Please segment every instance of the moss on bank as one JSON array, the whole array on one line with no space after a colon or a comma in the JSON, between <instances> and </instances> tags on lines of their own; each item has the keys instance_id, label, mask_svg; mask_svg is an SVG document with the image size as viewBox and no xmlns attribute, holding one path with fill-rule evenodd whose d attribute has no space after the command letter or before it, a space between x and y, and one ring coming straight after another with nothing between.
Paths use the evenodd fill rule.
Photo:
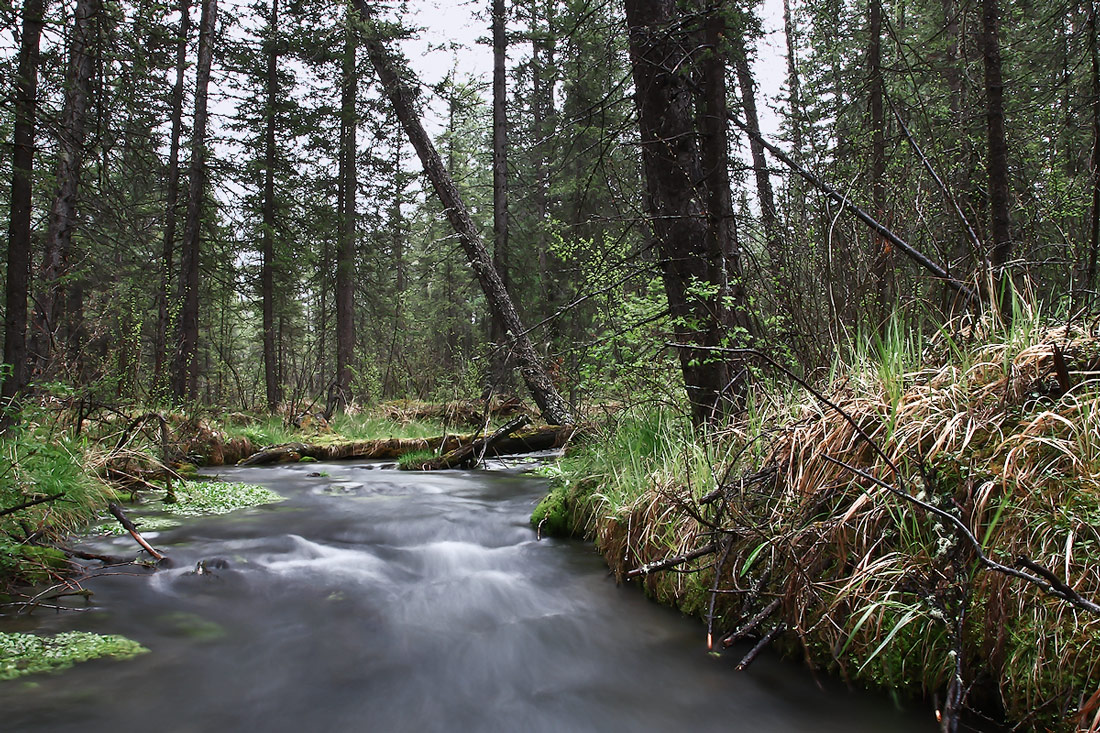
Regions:
<instances>
[{"instance_id":1,"label":"moss on bank","mask_svg":"<svg viewBox=\"0 0 1100 733\"><path fill-rule=\"evenodd\" d=\"M102 635L85 632L73 631L50 636L41 636L23 633L10 633L0 632L0 680L9 680L35 673L59 671L71 667L77 663L104 657L119 659L128 659L148 651L145 647L125 637L114 635Z\"/></svg>"},{"instance_id":2,"label":"moss on bank","mask_svg":"<svg viewBox=\"0 0 1100 733\"><path fill-rule=\"evenodd\" d=\"M716 640L776 599L780 607L760 633L782 621L789 630L778 642L781 649L851 680L912 695L943 696L960 653L963 680L975 705L1003 709L1008 719L1023 726L1072 731L1078 708L1100 688L1100 619L1018 580L980 568L972 551L942 521L883 489L877 479L959 516L990 556L1010 565L1021 555L1052 569L1086 598L1100 599L1100 337L1093 331L1032 326L972 346L941 336L932 342L899 338L856 356L823 389L871 437L900 472L899 476L844 418L802 390L758 394L747 418L705 441L696 440L686 423L661 409L631 410L559 464L553 489L531 519L544 530L592 537L616 574L716 543L718 551L677 569L697 572L650 573L643 582L648 594L712 623Z\"/></svg>"}]
</instances>

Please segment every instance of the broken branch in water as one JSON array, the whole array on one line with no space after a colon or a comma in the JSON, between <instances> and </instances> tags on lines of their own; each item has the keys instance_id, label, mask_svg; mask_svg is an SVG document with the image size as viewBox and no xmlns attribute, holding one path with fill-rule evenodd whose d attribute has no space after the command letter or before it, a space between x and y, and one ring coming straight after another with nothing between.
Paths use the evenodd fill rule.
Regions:
<instances>
[{"instance_id":1,"label":"broken branch in water","mask_svg":"<svg viewBox=\"0 0 1100 733\"><path fill-rule=\"evenodd\" d=\"M786 623L780 622L763 636L758 642L742 659L736 667L736 671L743 671L747 669L763 651L770 644L781 634L786 630Z\"/></svg>"},{"instance_id":2,"label":"broken branch in water","mask_svg":"<svg viewBox=\"0 0 1100 733\"><path fill-rule=\"evenodd\" d=\"M142 548L158 561L165 559L164 555L152 547L142 536L133 523L125 514L121 506L113 502L108 504L108 508L111 513Z\"/></svg>"}]
</instances>

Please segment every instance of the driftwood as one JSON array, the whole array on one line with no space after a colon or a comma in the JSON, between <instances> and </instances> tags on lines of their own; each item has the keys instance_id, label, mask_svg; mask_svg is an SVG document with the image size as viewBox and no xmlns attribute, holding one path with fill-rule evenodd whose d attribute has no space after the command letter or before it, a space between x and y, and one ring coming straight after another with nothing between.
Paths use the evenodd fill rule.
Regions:
<instances>
[{"instance_id":1,"label":"driftwood","mask_svg":"<svg viewBox=\"0 0 1100 733\"><path fill-rule=\"evenodd\" d=\"M523 415L510 421L489 436L477 439L436 458L424 461L414 465L402 466L406 470L438 470L473 467L487 454L504 439L529 423L530 419L527 415Z\"/></svg>"},{"instance_id":2,"label":"driftwood","mask_svg":"<svg viewBox=\"0 0 1100 733\"><path fill-rule=\"evenodd\" d=\"M108 504L109 510L139 545L155 559L159 561L164 560L165 556L150 545L142 536L133 523L125 514L121 506L113 502Z\"/></svg>"},{"instance_id":3,"label":"driftwood","mask_svg":"<svg viewBox=\"0 0 1100 733\"><path fill-rule=\"evenodd\" d=\"M238 465L253 466L279 463L296 462L305 457L321 460L357 459L370 460L394 460L407 453L429 451L445 453L456 450L475 441L477 437L470 435L449 435L423 439L387 439L318 445L302 443L289 443L264 449L240 461ZM500 439L485 452L488 456L511 455L563 447L574 434L575 428L571 426L552 426L537 428Z\"/></svg>"}]
</instances>

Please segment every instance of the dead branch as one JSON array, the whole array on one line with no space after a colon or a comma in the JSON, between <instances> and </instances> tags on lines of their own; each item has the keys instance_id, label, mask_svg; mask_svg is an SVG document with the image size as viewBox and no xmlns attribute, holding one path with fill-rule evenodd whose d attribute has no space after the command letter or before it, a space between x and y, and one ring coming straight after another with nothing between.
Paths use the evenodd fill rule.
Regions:
<instances>
[{"instance_id":1,"label":"dead branch","mask_svg":"<svg viewBox=\"0 0 1100 733\"><path fill-rule=\"evenodd\" d=\"M741 121L734 113L730 112L728 116L733 123L797 174L855 216L911 259L961 295L969 303L979 303L978 295L965 284L954 277L944 268L917 250L867 213L844 195L795 162L780 149L765 139L758 130L754 130Z\"/></svg>"},{"instance_id":2,"label":"dead branch","mask_svg":"<svg viewBox=\"0 0 1100 733\"><path fill-rule=\"evenodd\" d=\"M786 630L786 623L780 622L763 636L758 642L742 659L736 667L736 671L743 671L747 669L765 649L769 645L781 634Z\"/></svg>"},{"instance_id":3,"label":"dead branch","mask_svg":"<svg viewBox=\"0 0 1100 733\"><path fill-rule=\"evenodd\" d=\"M722 639L721 643L723 647L728 647L750 635L779 608L782 599L776 598L763 609L746 622L739 628Z\"/></svg>"},{"instance_id":4,"label":"dead branch","mask_svg":"<svg viewBox=\"0 0 1100 733\"><path fill-rule=\"evenodd\" d=\"M133 523L125 514L121 506L116 503L112 502L107 505L109 510L139 545L155 559L159 561L163 560L165 556L150 545L142 536Z\"/></svg>"},{"instance_id":5,"label":"dead branch","mask_svg":"<svg viewBox=\"0 0 1100 733\"><path fill-rule=\"evenodd\" d=\"M717 552L718 548L715 542L688 553L661 561L643 565L627 572L623 577L629 579L644 576L651 573L675 567L707 555Z\"/></svg>"},{"instance_id":6,"label":"dead branch","mask_svg":"<svg viewBox=\"0 0 1100 733\"><path fill-rule=\"evenodd\" d=\"M23 503L17 506L5 509L0 511L0 516L6 516L37 505L54 501L63 497L65 492L59 492L56 494L40 497Z\"/></svg>"}]
</instances>

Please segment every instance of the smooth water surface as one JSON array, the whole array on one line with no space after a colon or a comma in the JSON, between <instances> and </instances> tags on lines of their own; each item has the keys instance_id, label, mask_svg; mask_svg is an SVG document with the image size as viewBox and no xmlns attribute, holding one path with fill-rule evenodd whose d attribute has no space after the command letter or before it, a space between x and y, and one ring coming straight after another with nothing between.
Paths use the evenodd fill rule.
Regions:
<instances>
[{"instance_id":1,"label":"smooth water surface","mask_svg":"<svg viewBox=\"0 0 1100 733\"><path fill-rule=\"evenodd\" d=\"M131 661L89 661L63 673L0 683L0 731L195 731L844 731L931 731L928 715L902 715L883 699L849 692L832 683L823 692L803 668L764 655L745 674L733 671L745 647L716 658L706 654L701 623L647 601L636 588L617 586L589 544L536 538L527 518L546 481L506 470L420 474L378 469L363 463L310 464L219 471L226 478L264 484L289 497L281 504L196 520L152 538L177 564L154 574L131 573L92 578L90 609L79 613L36 612L29 623L0 619L0 629L48 632L75 629L128 635L152 651ZM134 544L128 537L93 542L98 551L131 554ZM224 558L229 567L195 575L196 562Z\"/></svg>"}]
</instances>

